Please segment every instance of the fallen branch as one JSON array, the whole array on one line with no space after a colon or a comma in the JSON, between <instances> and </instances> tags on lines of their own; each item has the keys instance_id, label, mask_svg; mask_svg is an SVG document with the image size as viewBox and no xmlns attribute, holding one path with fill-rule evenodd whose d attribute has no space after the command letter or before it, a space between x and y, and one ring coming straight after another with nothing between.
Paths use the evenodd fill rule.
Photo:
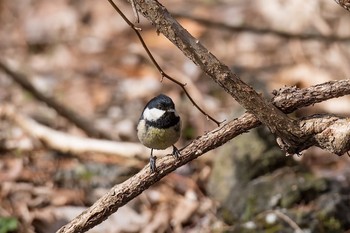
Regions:
<instances>
[{"instance_id":1,"label":"fallen branch","mask_svg":"<svg viewBox=\"0 0 350 233\"><path fill-rule=\"evenodd\" d=\"M15 123L30 135L44 143L47 147L65 153L81 154L84 153L98 153L129 158L148 159L149 157L149 149L148 149L139 143L123 142L118 142L79 137L70 135L65 133L54 130L46 126L42 125L31 119L19 113L13 106L7 105L0 105L0 118L3 117Z\"/></svg>"},{"instance_id":2,"label":"fallen branch","mask_svg":"<svg viewBox=\"0 0 350 233\"><path fill-rule=\"evenodd\" d=\"M171 156L163 157L157 161L158 173L150 173L149 164L138 173L121 184L116 185L107 193L90 207L58 231L60 233L73 233L84 232L104 221L107 217L115 212L122 206L137 196L142 192L171 172L183 165L207 152L224 144L238 135L243 133L261 124L253 114L245 113L244 115L227 123L222 126L211 131L193 141L187 146L181 150L181 155L178 160L174 160ZM303 120L300 121L301 128L315 134L313 142L318 146L339 152L344 153L350 149L350 122L348 118L344 119L325 117L321 116ZM293 109L295 106L304 107L329 99L343 95L350 94L350 80L344 80L339 82L335 81L322 84L301 90L296 88L291 88L297 97L290 102L284 101L285 109ZM341 142L345 142L347 139L347 144L337 142L338 137L329 137L328 129L331 126L332 135L342 135ZM281 93L275 92L275 95L284 100L289 98ZM331 95L323 95L323 91L334 93ZM305 98L312 98L313 102L309 101L305 101ZM317 125L313 125L311 121L317 121ZM323 96L320 98L313 98L318 95ZM278 106L280 102L273 102ZM348 131L344 133L344 126ZM297 93L305 93L303 96ZM336 89L333 87L338 87L340 91ZM287 95L291 95L289 91Z\"/></svg>"},{"instance_id":3,"label":"fallen branch","mask_svg":"<svg viewBox=\"0 0 350 233\"><path fill-rule=\"evenodd\" d=\"M11 69L7 65L0 61L0 69L4 72L10 77L24 89L31 93L34 97L41 101L45 103L50 107L54 109L57 113L64 117L81 129L89 136L97 138L112 139L112 136L106 132L98 129L94 125L94 124L67 107L60 103L54 98L43 93L34 86L30 82L26 76Z\"/></svg>"}]
</instances>

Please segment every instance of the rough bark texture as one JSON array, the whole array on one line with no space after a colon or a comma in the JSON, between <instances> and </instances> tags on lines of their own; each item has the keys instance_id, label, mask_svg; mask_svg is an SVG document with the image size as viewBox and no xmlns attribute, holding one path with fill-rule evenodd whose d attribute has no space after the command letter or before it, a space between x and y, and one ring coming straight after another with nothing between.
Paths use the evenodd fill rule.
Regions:
<instances>
[{"instance_id":1,"label":"rough bark texture","mask_svg":"<svg viewBox=\"0 0 350 233\"><path fill-rule=\"evenodd\" d=\"M350 82L349 80L341 80L337 81L331 81L304 89L300 89L296 87L288 87L280 88L279 91L273 91L274 96L273 101L276 107L277 107L286 113L290 113L300 108L324 101L325 100L340 97L348 94Z\"/></svg>"},{"instance_id":2,"label":"rough bark texture","mask_svg":"<svg viewBox=\"0 0 350 233\"><path fill-rule=\"evenodd\" d=\"M349 151L350 147L350 118L342 118L334 116L330 116L314 115L316 116L309 117L299 122L303 131L309 132L314 135L314 145L318 146L328 151L332 151L334 154L341 155Z\"/></svg>"},{"instance_id":3,"label":"rough bark texture","mask_svg":"<svg viewBox=\"0 0 350 233\"><path fill-rule=\"evenodd\" d=\"M211 53L195 38L172 17L165 7L155 0L134 0L137 8L144 16L154 24L158 32L162 33L166 37L175 45L190 59L202 69L210 77L246 109L253 114L276 135L281 138L285 145L284 149L290 153L296 153L304 149L303 144L309 136L302 133L297 122L287 116L280 111L269 102L265 101L254 89L240 80L236 75L232 73L228 66L221 62Z\"/></svg>"},{"instance_id":4,"label":"rough bark texture","mask_svg":"<svg viewBox=\"0 0 350 233\"><path fill-rule=\"evenodd\" d=\"M246 113L238 119L235 119L220 127L200 137L181 150L181 155L178 161L169 156L164 157L157 160L158 173L149 173L149 166L147 166L137 174L121 184L115 186L92 206L74 219L68 224L59 230L60 233L71 233L84 232L102 222L110 215L117 211L117 209L128 202L172 171L205 153L224 144L235 137L261 124L255 116L249 113ZM327 150L340 155L350 150L350 122L349 118L342 118L318 116L314 116L300 121L301 128L309 133L314 135L311 141L316 145ZM350 94L350 79L337 82L330 82L305 89L290 88L290 92L285 90L286 94L277 92L275 93L284 104L285 109L295 109L296 106L303 107L332 98L335 96ZM290 95L294 96L292 101L287 101ZM327 93L332 92L332 95L322 95L323 92ZM274 104L279 107L280 103L275 100Z\"/></svg>"},{"instance_id":5,"label":"rough bark texture","mask_svg":"<svg viewBox=\"0 0 350 233\"><path fill-rule=\"evenodd\" d=\"M270 102L266 101L249 86L244 83L213 55L184 29L177 22L161 4L153 0L134 0L137 10L153 23L159 32L163 34L228 93L250 112L200 137L181 150L181 155L178 161L169 156L162 158L157 161L159 173L150 173L148 165L137 174L121 184L115 186L92 206L57 232L63 233L84 232L102 222L119 208L166 175L176 169L210 150L216 148L237 136L262 123L269 127L271 131L281 138L288 152L298 152L313 145L323 148L338 154L344 153L349 150L349 134L343 131L349 128L349 119L315 117L298 121L292 120ZM304 90L295 89L283 89L286 93L275 92L275 104L288 112L299 107L306 106L330 98L336 97L337 90L331 89L335 86L343 91L338 96L350 93L349 80L339 83L330 83ZM335 142L340 137L341 142ZM323 92L328 93L323 96Z\"/></svg>"}]
</instances>

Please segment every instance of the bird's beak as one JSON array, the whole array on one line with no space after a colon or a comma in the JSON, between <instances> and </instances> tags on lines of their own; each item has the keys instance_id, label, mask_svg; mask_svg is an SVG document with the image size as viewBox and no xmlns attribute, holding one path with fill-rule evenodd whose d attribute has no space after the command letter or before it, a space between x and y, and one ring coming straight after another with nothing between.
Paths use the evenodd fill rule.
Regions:
<instances>
[{"instance_id":1,"label":"bird's beak","mask_svg":"<svg viewBox=\"0 0 350 233\"><path fill-rule=\"evenodd\" d=\"M173 112L176 117L178 117L178 114L175 109L170 109L166 111L169 112Z\"/></svg>"}]
</instances>

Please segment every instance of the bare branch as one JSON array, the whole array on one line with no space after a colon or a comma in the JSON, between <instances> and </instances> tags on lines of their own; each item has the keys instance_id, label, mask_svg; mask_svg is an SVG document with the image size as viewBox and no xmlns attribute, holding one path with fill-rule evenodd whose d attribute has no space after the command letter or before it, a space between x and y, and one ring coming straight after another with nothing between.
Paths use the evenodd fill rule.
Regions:
<instances>
[{"instance_id":1,"label":"bare branch","mask_svg":"<svg viewBox=\"0 0 350 233\"><path fill-rule=\"evenodd\" d=\"M153 184L174 170L205 153L224 144L238 135L243 133L261 124L255 116L249 113L245 113L244 115L227 123L220 127L194 140L187 146L181 150L181 155L179 159L175 160L170 156L163 157L158 160L159 173L150 173L149 164L137 174L121 184L115 186L92 206L59 230L58 233L73 233L84 232L100 223L126 203L131 200ZM328 137L326 125L331 126L332 135L338 135L344 132L344 128L349 129L350 125L349 119L339 119L326 117L321 128L316 128L311 125L313 120L321 122L322 118L313 118L300 121L301 128L310 131L316 135L313 141L316 145L335 151L346 151L350 149L350 143L336 143L337 138L331 136L330 140L324 137ZM312 93L315 89L315 86L304 90L294 89L295 95L297 99L291 102L284 101L287 109L292 109L296 106L305 106L313 103L303 100L306 98L311 98L316 102L320 100L319 98L314 98ZM328 92L331 90L336 93L338 90L331 88L338 85L341 90L347 87L347 91L340 91L343 94L350 94L349 79L347 83L342 81L339 86L336 82L324 84L324 91ZM350 141L349 130L345 136L341 138L341 142ZM339 128L336 127L336 121L340 121ZM297 93L307 93L304 97ZM283 95L282 93L279 98L284 100ZM329 95L322 100L333 97ZM322 90L319 87L315 90ZM340 96L339 93L334 95ZM280 104L276 101L276 105ZM322 139L324 139L324 145Z\"/></svg>"},{"instance_id":2,"label":"bare branch","mask_svg":"<svg viewBox=\"0 0 350 233\"><path fill-rule=\"evenodd\" d=\"M279 210L272 210L274 211L270 211L270 212L275 214L281 219L287 223L287 224L293 228L295 233L305 233L305 231L304 231L298 226L296 222L293 221L290 217Z\"/></svg>"},{"instance_id":3,"label":"bare branch","mask_svg":"<svg viewBox=\"0 0 350 233\"><path fill-rule=\"evenodd\" d=\"M272 100L277 107L286 113L290 113L302 107L304 107L330 99L339 97L350 94L350 82L348 78L347 80L331 81L313 86L304 89L300 89L296 87L288 87L280 88L278 91L274 90L273 92L274 96Z\"/></svg>"},{"instance_id":4,"label":"bare branch","mask_svg":"<svg viewBox=\"0 0 350 233\"><path fill-rule=\"evenodd\" d=\"M334 35L330 35L326 36L327 35L313 34L300 34L292 33L285 31L281 31L273 29L263 28L259 28L247 25L232 25L227 23L221 22L216 22L212 19L208 19L182 13L172 13L173 16L179 18L184 18L192 20L203 25L217 29L222 29L227 30L233 32L247 32L256 34L260 35L264 34L273 35L286 39L310 40L315 40L327 42L350 42L350 37L342 37Z\"/></svg>"},{"instance_id":5,"label":"bare branch","mask_svg":"<svg viewBox=\"0 0 350 233\"><path fill-rule=\"evenodd\" d=\"M136 5L137 10L141 13L155 25L157 31L161 32L165 36L185 54L190 59L202 69L210 77L246 109L252 113L278 137L281 138L285 145L284 149L289 153L297 153L303 150L304 141L308 139L310 135L304 135L296 121L292 120L280 111L269 102L265 101L254 89L239 79L239 77L231 72L230 68L221 62L212 54L196 39L173 18L164 6L154 0L134 0Z\"/></svg>"},{"instance_id":6,"label":"bare branch","mask_svg":"<svg viewBox=\"0 0 350 233\"><path fill-rule=\"evenodd\" d=\"M169 80L180 86L182 88L186 95L196 108L203 114L208 118L214 122L219 126L222 122L217 121L216 119L212 117L208 114L201 108L197 104L189 94L186 88L185 89L186 84L184 84L171 77L171 76L164 72L163 70L157 62L148 48L142 37L140 33L141 29L136 27L123 13L112 0L108 0L108 1L113 7L121 16L128 25L133 29L141 43L147 54L161 75L161 78L165 77ZM135 5L135 1L131 0L131 3L134 10Z\"/></svg>"},{"instance_id":7,"label":"bare branch","mask_svg":"<svg viewBox=\"0 0 350 233\"><path fill-rule=\"evenodd\" d=\"M350 148L350 118L342 118L334 116L316 115L314 116L308 117L301 121L300 123L302 130L307 131L314 135L313 139L315 143L312 145L316 145L328 151L332 151L334 153L338 155L342 155L347 152Z\"/></svg>"},{"instance_id":8,"label":"bare branch","mask_svg":"<svg viewBox=\"0 0 350 233\"><path fill-rule=\"evenodd\" d=\"M41 101L45 103L50 107L56 110L57 113L64 117L71 122L84 131L89 136L99 138L112 139L112 136L106 132L95 128L93 124L89 121L64 105L58 102L56 99L41 92L34 86L32 84L26 76L13 70L6 65L0 61L0 69L4 72L10 77L24 89L31 93L34 97Z\"/></svg>"},{"instance_id":9,"label":"bare branch","mask_svg":"<svg viewBox=\"0 0 350 233\"><path fill-rule=\"evenodd\" d=\"M334 143L335 137L331 137L331 140L326 139L324 144L322 140L322 134L327 137L327 126L335 126L336 118L326 120L322 123L322 117L318 117L297 121L292 121L270 103L265 102L253 89L241 81L238 77L231 73L230 69L222 63L205 48L172 18L165 8L156 1L152 0L134 0L137 9L157 27L157 31L161 32L171 41L188 57L198 65L216 82L229 93L244 107L254 114L246 113L239 118L231 121L212 131L207 133L191 142L190 144L181 150L182 156L176 161L171 156L164 157L159 159L159 173L150 173L148 165L137 174L121 184L115 186L92 206L74 219L68 224L60 229L58 232L63 233L84 232L103 221L120 207L135 197L168 174L183 165L203 154L225 143L240 134L260 125L262 123L270 127L270 129L285 140L292 146L298 147L295 151L312 146L311 141L315 145L335 151L344 151L349 150L350 145L342 143ZM302 101L306 105L311 103L303 100L307 97L296 94L300 99L292 103L286 102L285 104L287 109L293 109L297 104L300 108ZM343 127L350 123L349 121L342 121L341 128L333 127L332 135L337 135L343 133ZM322 126L318 128L312 126L312 120L319 122ZM333 149L338 146L344 147L336 150ZM348 136L347 134L342 138L342 142ZM319 101L318 97L313 99L315 102ZM308 134L307 138L301 136ZM287 128L287 132L282 131ZM314 96L310 93L309 97ZM338 90L332 90L334 93ZM295 92L300 91L296 89ZM303 128L306 132L302 131Z\"/></svg>"}]
</instances>

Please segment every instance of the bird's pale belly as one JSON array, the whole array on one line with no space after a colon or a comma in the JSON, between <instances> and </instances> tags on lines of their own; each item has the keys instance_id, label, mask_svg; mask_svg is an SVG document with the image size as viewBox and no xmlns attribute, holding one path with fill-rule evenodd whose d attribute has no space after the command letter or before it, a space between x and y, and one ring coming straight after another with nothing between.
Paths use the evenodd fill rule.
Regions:
<instances>
[{"instance_id":1,"label":"bird's pale belly","mask_svg":"<svg viewBox=\"0 0 350 233\"><path fill-rule=\"evenodd\" d=\"M138 137L141 142L141 143L150 148L157 149L165 149L171 146L176 143L180 136L180 123L179 125L172 128L162 129L152 127L148 127L145 131L144 129L145 125L143 124L139 124L138 129Z\"/></svg>"}]
</instances>

